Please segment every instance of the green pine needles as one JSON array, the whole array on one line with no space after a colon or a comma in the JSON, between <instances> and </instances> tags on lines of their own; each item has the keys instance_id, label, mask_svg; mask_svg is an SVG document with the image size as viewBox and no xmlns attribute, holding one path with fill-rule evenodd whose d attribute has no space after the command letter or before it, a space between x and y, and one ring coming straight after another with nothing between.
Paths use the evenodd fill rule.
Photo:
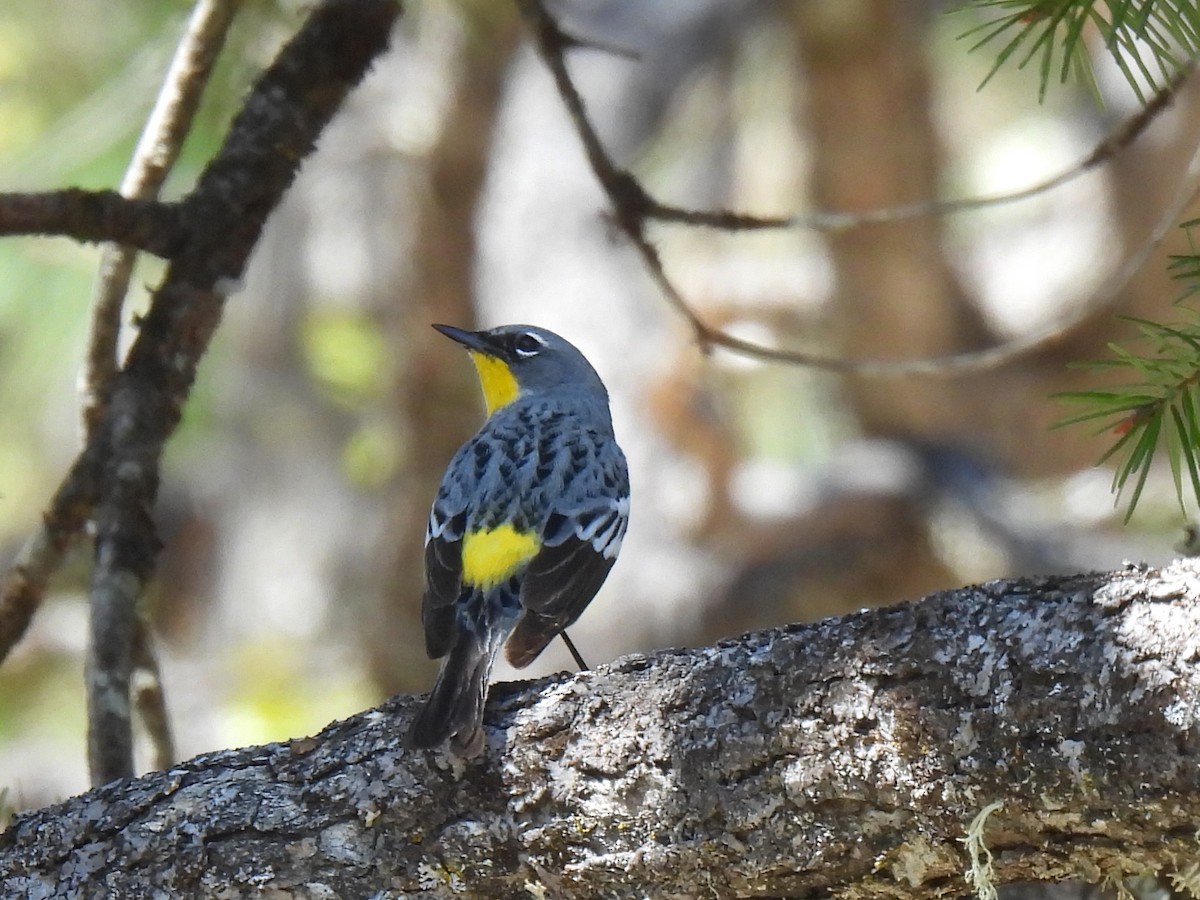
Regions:
<instances>
[{"instance_id":1,"label":"green pine needles","mask_svg":"<svg viewBox=\"0 0 1200 900\"><path fill-rule=\"evenodd\" d=\"M1129 318L1141 332L1146 351L1136 353L1119 344L1109 344L1115 358L1081 365L1097 370L1126 370L1131 383L1120 389L1067 392L1055 395L1062 401L1086 405L1087 410L1057 423L1056 427L1094 421L1103 423L1097 434L1109 432L1118 438L1096 464L1116 461L1113 488L1118 504L1128 489L1128 505L1124 519L1127 523L1139 500L1158 450L1165 447L1181 510L1186 514L1185 479L1195 502L1200 502L1200 313L1183 307L1187 317L1182 323L1170 325ZM1200 256L1174 257L1173 266L1182 265L1192 272L1200 271ZM1187 292L1194 293L1200 286L1198 281Z\"/></svg>"},{"instance_id":2,"label":"green pine needles","mask_svg":"<svg viewBox=\"0 0 1200 900\"><path fill-rule=\"evenodd\" d=\"M1035 64L1040 76L1039 100L1044 99L1051 81L1077 79L1090 86L1098 98L1087 42L1101 43L1142 102L1188 70L1200 54L1200 0L963 0L959 8L985 20L962 35L974 41L971 50L1000 47L983 84L1010 62L1022 69ZM1096 370L1120 370L1129 382L1118 389L1071 392L1057 395L1059 399L1083 406L1085 410L1056 424L1060 426L1093 421L1117 439L1098 462L1115 464L1113 487L1118 502L1127 497L1126 523L1136 508L1159 450L1165 449L1181 509L1187 514L1187 493L1200 504L1200 312L1182 307L1184 321L1171 325L1130 318L1141 333L1137 351L1111 343L1112 359L1084 365ZM1184 286L1183 299L1200 292L1200 252L1171 258L1171 272ZM1189 230L1200 223L1195 219L1180 226Z\"/></svg>"},{"instance_id":3,"label":"green pine needles","mask_svg":"<svg viewBox=\"0 0 1200 900\"><path fill-rule=\"evenodd\" d=\"M1044 99L1050 80L1056 76L1061 83L1073 77L1094 88L1094 78L1084 38L1089 28L1101 39L1139 99L1145 102L1147 91L1152 93L1173 78L1200 50L1200 3L1193 0L987 0L966 0L959 9L1000 11L1000 15L968 30L962 37L976 39L970 50L998 44L1002 45L984 83L1011 59L1022 70L1036 60L1040 78L1039 100Z\"/></svg>"}]
</instances>

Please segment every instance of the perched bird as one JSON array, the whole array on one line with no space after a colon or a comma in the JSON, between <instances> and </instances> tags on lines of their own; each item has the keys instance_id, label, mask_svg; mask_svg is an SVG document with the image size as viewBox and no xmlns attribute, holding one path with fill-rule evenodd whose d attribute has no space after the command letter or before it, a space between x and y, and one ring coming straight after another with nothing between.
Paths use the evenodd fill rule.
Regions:
<instances>
[{"instance_id":1,"label":"perched bird","mask_svg":"<svg viewBox=\"0 0 1200 900\"><path fill-rule=\"evenodd\" d=\"M444 659L434 687L410 728L409 746L428 749L449 740L452 751L463 756L476 756L483 748L482 720L490 670L502 644L510 664L521 668L532 662L555 637L578 618L596 594L615 561L626 530L630 503L627 464L614 436L606 389L594 369L574 345L546 329L514 324L476 333L445 325L432 326L466 348L478 372L488 416L479 432L461 447L450 462L431 510L425 541L426 584L421 614L428 656Z\"/></svg>"}]
</instances>

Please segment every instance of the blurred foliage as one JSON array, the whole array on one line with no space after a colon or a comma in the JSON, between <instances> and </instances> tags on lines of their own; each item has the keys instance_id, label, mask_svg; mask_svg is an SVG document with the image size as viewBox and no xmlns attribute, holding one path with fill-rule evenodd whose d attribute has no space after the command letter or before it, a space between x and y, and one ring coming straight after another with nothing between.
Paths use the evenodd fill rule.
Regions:
<instances>
[{"instance_id":1,"label":"blurred foliage","mask_svg":"<svg viewBox=\"0 0 1200 900\"><path fill-rule=\"evenodd\" d=\"M246 746L278 740L282 737L307 735L350 710L365 708L378 700L373 687L362 676L352 677L354 666L318 663L316 667L330 670L314 672L313 658L294 641L279 639L259 640L236 647L229 656L227 668L231 681L239 687L221 712L221 738L224 746ZM319 690L304 689L318 684Z\"/></svg>"},{"instance_id":2,"label":"blurred foliage","mask_svg":"<svg viewBox=\"0 0 1200 900\"><path fill-rule=\"evenodd\" d=\"M300 340L306 369L323 396L338 406L356 413L359 422L344 444L340 460L342 472L349 483L365 489L380 489L393 477L400 463L400 446L393 427L388 423L370 418L370 411L378 408L395 376L385 335L377 320L364 312L335 308L308 311L301 326Z\"/></svg>"},{"instance_id":3,"label":"blurred foliage","mask_svg":"<svg viewBox=\"0 0 1200 900\"><path fill-rule=\"evenodd\" d=\"M310 312L305 318L302 328L302 342L307 364L318 383L332 400L356 409L365 399L378 398L390 381L390 373L387 365L388 349L377 322L368 316L339 310Z\"/></svg>"},{"instance_id":4,"label":"blurred foliage","mask_svg":"<svg viewBox=\"0 0 1200 900\"><path fill-rule=\"evenodd\" d=\"M387 423L366 422L353 433L342 450L342 469L349 482L362 488L373 489L381 488L393 478L401 463L401 447L394 429Z\"/></svg>"}]
</instances>

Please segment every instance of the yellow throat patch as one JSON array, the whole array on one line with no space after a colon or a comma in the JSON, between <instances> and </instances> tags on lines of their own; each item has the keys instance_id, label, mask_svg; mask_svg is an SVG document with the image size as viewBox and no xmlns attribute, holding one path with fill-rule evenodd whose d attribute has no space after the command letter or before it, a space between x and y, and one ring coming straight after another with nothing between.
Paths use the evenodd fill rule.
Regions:
<instances>
[{"instance_id":1,"label":"yellow throat patch","mask_svg":"<svg viewBox=\"0 0 1200 900\"><path fill-rule=\"evenodd\" d=\"M510 403L519 396L519 386L508 365L501 360L483 353L470 351L469 355L477 370L489 417L498 409Z\"/></svg>"},{"instance_id":2,"label":"yellow throat patch","mask_svg":"<svg viewBox=\"0 0 1200 900\"><path fill-rule=\"evenodd\" d=\"M464 536L462 555L462 580L464 584L486 590L506 581L514 574L541 549L541 541L534 532L519 532L511 525L505 524L489 530L471 532Z\"/></svg>"}]
</instances>

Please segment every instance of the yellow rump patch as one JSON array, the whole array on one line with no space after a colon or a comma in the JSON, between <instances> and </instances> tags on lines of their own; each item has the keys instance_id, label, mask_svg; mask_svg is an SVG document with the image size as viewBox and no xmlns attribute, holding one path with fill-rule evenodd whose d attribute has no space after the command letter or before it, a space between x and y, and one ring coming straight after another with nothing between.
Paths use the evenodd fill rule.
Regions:
<instances>
[{"instance_id":1,"label":"yellow rump patch","mask_svg":"<svg viewBox=\"0 0 1200 900\"><path fill-rule=\"evenodd\" d=\"M498 409L510 403L519 396L519 386L508 365L498 358L479 352L471 351L470 356L477 370L489 416Z\"/></svg>"},{"instance_id":2,"label":"yellow rump patch","mask_svg":"<svg viewBox=\"0 0 1200 900\"><path fill-rule=\"evenodd\" d=\"M469 533L464 538L462 556L462 579L465 584L487 590L507 580L540 550L541 542L537 535L531 532L520 532L510 525L501 525L494 529Z\"/></svg>"}]
</instances>

